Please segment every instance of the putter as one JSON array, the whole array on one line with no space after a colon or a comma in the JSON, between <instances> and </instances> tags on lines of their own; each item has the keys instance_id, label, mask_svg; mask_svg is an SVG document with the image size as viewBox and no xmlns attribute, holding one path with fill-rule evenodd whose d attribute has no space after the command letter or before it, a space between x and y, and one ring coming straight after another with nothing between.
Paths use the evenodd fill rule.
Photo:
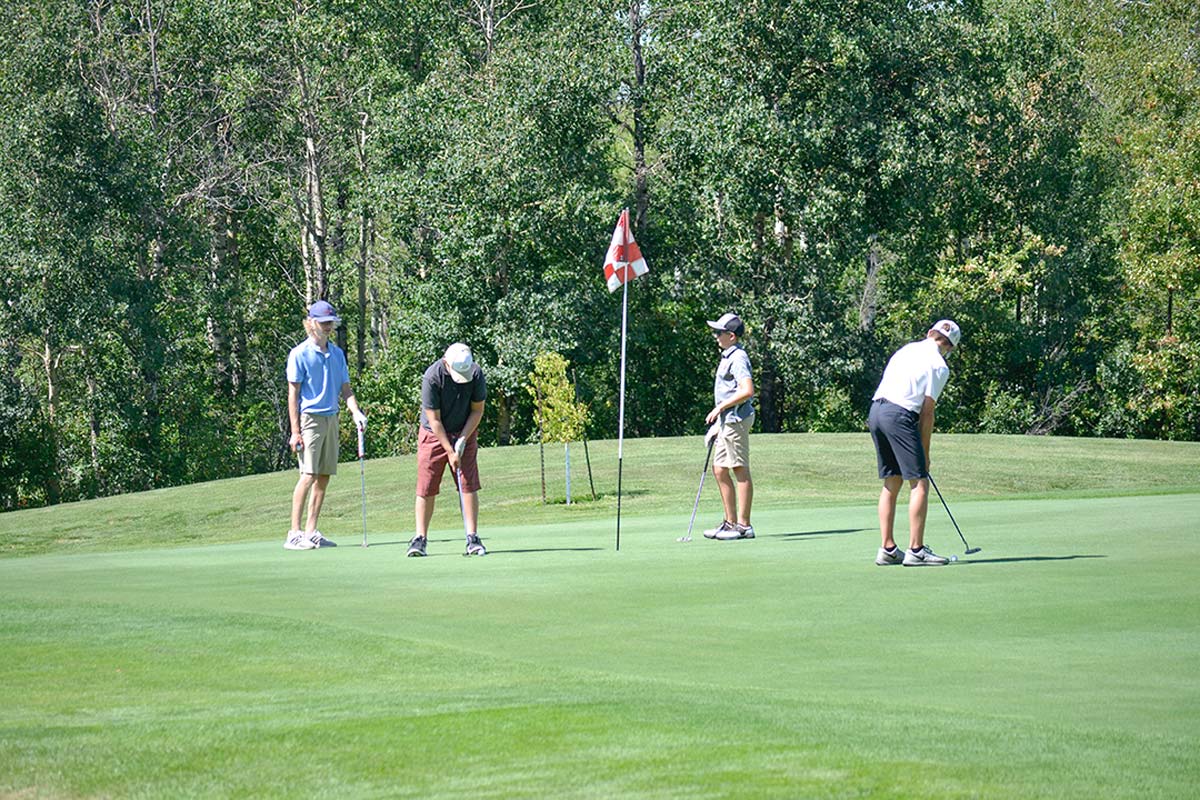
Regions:
<instances>
[{"instance_id":1,"label":"putter","mask_svg":"<svg viewBox=\"0 0 1200 800\"><path fill-rule=\"evenodd\" d=\"M930 474L927 472L926 476L935 490L965 547L964 555L969 555L980 552L981 548L971 548L968 544L935 482Z\"/></svg>"},{"instance_id":2,"label":"putter","mask_svg":"<svg viewBox=\"0 0 1200 800\"><path fill-rule=\"evenodd\" d=\"M469 537L470 533L468 529L465 513L465 504L463 496L463 489L461 471L461 459L465 451L466 443L465 438L459 438L455 443L454 449L460 460L460 469L452 471L455 477L460 507L460 514L463 522L464 534Z\"/></svg>"},{"instance_id":3,"label":"putter","mask_svg":"<svg viewBox=\"0 0 1200 800\"><path fill-rule=\"evenodd\" d=\"M709 440L705 459L700 476L699 486L692 511L687 534L678 541L691 541L691 537L702 491L708 468L709 461L715 444L716 439L720 432L720 427L718 433ZM723 418L721 422L721 427L723 427Z\"/></svg>"},{"instance_id":4,"label":"putter","mask_svg":"<svg viewBox=\"0 0 1200 800\"><path fill-rule=\"evenodd\" d=\"M366 527L366 499L365 492L364 443L364 430L362 426L358 426L358 457L360 465L360 479L362 503L362 529L363 537L361 546L364 548L368 547Z\"/></svg>"}]
</instances>

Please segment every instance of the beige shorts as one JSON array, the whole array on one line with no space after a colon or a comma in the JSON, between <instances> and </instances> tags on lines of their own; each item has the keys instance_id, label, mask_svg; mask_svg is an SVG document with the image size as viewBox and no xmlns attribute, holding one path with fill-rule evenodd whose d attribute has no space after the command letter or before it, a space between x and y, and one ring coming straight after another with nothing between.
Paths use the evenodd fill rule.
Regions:
<instances>
[{"instance_id":1,"label":"beige shorts","mask_svg":"<svg viewBox=\"0 0 1200 800\"><path fill-rule=\"evenodd\" d=\"M750 414L747 418L734 422L727 422L722 425L714 445L713 462L714 467L732 468L749 466L749 437L754 415Z\"/></svg>"},{"instance_id":2,"label":"beige shorts","mask_svg":"<svg viewBox=\"0 0 1200 800\"><path fill-rule=\"evenodd\" d=\"M339 453L339 431L337 415L317 415L301 414L301 432L303 447L298 454L299 470L303 474L324 475L336 475Z\"/></svg>"}]
</instances>

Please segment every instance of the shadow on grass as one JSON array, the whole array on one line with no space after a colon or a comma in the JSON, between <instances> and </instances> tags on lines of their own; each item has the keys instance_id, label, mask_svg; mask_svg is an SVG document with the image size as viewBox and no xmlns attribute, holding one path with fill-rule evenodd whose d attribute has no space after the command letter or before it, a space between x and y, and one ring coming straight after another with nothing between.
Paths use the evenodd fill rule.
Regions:
<instances>
[{"instance_id":1,"label":"shadow on grass","mask_svg":"<svg viewBox=\"0 0 1200 800\"><path fill-rule=\"evenodd\" d=\"M488 549L488 555L501 554L521 554L551 552L588 552L601 551L607 549L600 547L547 547L545 548L511 549ZM428 538L427 545L445 544L447 543L460 544L464 541L463 537L456 537L452 538ZM386 541L379 542L369 541L369 548L400 545L405 546L409 545L409 540ZM431 552L425 557L431 557L435 555L449 555L453 553L435 553ZM484 537L484 543L488 542Z\"/></svg>"},{"instance_id":2,"label":"shadow on grass","mask_svg":"<svg viewBox=\"0 0 1200 800\"><path fill-rule=\"evenodd\" d=\"M766 534L763 538L775 537L784 538L817 537L831 535L856 533L866 531L872 529L831 529L825 530L771 534Z\"/></svg>"},{"instance_id":3,"label":"shadow on grass","mask_svg":"<svg viewBox=\"0 0 1200 800\"><path fill-rule=\"evenodd\" d=\"M489 549L487 554L522 554L552 552L588 552L601 551L608 548L594 547L549 547L545 548L511 549L500 550L498 549Z\"/></svg>"},{"instance_id":4,"label":"shadow on grass","mask_svg":"<svg viewBox=\"0 0 1200 800\"><path fill-rule=\"evenodd\" d=\"M405 539L392 541L379 541L369 540L369 547L385 546L402 545L407 546L410 542L410 537ZM462 542L465 540L465 533L456 537L444 538L427 538L427 544Z\"/></svg>"},{"instance_id":5,"label":"shadow on grass","mask_svg":"<svg viewBox=\"0 0 1200 800\"><path fill-rule=\"evenodd\" d=\"M996 564L1030 562L1042 562L1063 561L1081 559L1089 559L1106 558L1108 555L1098 554L1074 554L1062 556L1030 556L995 558L985 558L981 559L964 557L960 559L959 564Z\"/></svg>"}]
</instances>

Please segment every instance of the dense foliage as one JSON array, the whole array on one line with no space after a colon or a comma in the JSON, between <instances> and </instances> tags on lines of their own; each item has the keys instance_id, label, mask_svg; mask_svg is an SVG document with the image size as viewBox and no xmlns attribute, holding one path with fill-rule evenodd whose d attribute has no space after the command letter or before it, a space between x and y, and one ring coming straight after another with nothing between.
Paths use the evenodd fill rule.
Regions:
<instances>
[{"instance_id":1,"label":"dense foliage","mask_svg":"<svg viewBox=\"0 0 1200 800\"><path fill-rule=\"evenodd\" d=\"M221 0L36 0L13 7L0 39L0 325L8 342L0 382L0 509L276 469L287 464L284 363L307 303L321 296L337 304L356 391L371 417L370 455L404 452L413 445L420 372L452 341L470 342L490 379L485 443L533 440L534 400L524 387L540 352L562 352L576 371L592 438L615 436L620 298L605 291L599 266L619 210L628 206L651 272L631 286L627 436L671 435L701 431L715 352L703 320L733 308L747 321L763 431L857 431L886 355L942 315L957 318L965 333L939 413L939 429L1200 439L1200 12L1194 4L1008 0L922 4L884 0L689 0L584 4L560 0Z\"/></svg>"}]
</instances>

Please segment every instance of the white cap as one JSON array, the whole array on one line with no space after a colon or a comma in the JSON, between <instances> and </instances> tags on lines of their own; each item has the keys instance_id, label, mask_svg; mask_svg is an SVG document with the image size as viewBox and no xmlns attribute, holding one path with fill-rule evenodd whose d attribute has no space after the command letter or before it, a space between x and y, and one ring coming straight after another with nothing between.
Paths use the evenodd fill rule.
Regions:
<instances>
[{"instance_id":1,"label":"white cap","mask_svg":"<svg viewBox=\"0 0 1200 800\"><path fill-rule=\"evenodd\" d=\"M470 349L465 343L454 343L445 350L444 358L452 379L458 383L469 383L472 379L474 360Z\"/></svg>"},{"instance_id":2,"label":"white cap","mask_svg":"<svg viewBox=\"0 0 1200 800\"><path fill-rule=\"evenodd\" d=\"M957 347L961 338L961 330L957 323L948 319L943 319L935 323L930 329L930 331L939 333L943 336L950 342L952 346Z\"/></svg>"}]
</instances>

